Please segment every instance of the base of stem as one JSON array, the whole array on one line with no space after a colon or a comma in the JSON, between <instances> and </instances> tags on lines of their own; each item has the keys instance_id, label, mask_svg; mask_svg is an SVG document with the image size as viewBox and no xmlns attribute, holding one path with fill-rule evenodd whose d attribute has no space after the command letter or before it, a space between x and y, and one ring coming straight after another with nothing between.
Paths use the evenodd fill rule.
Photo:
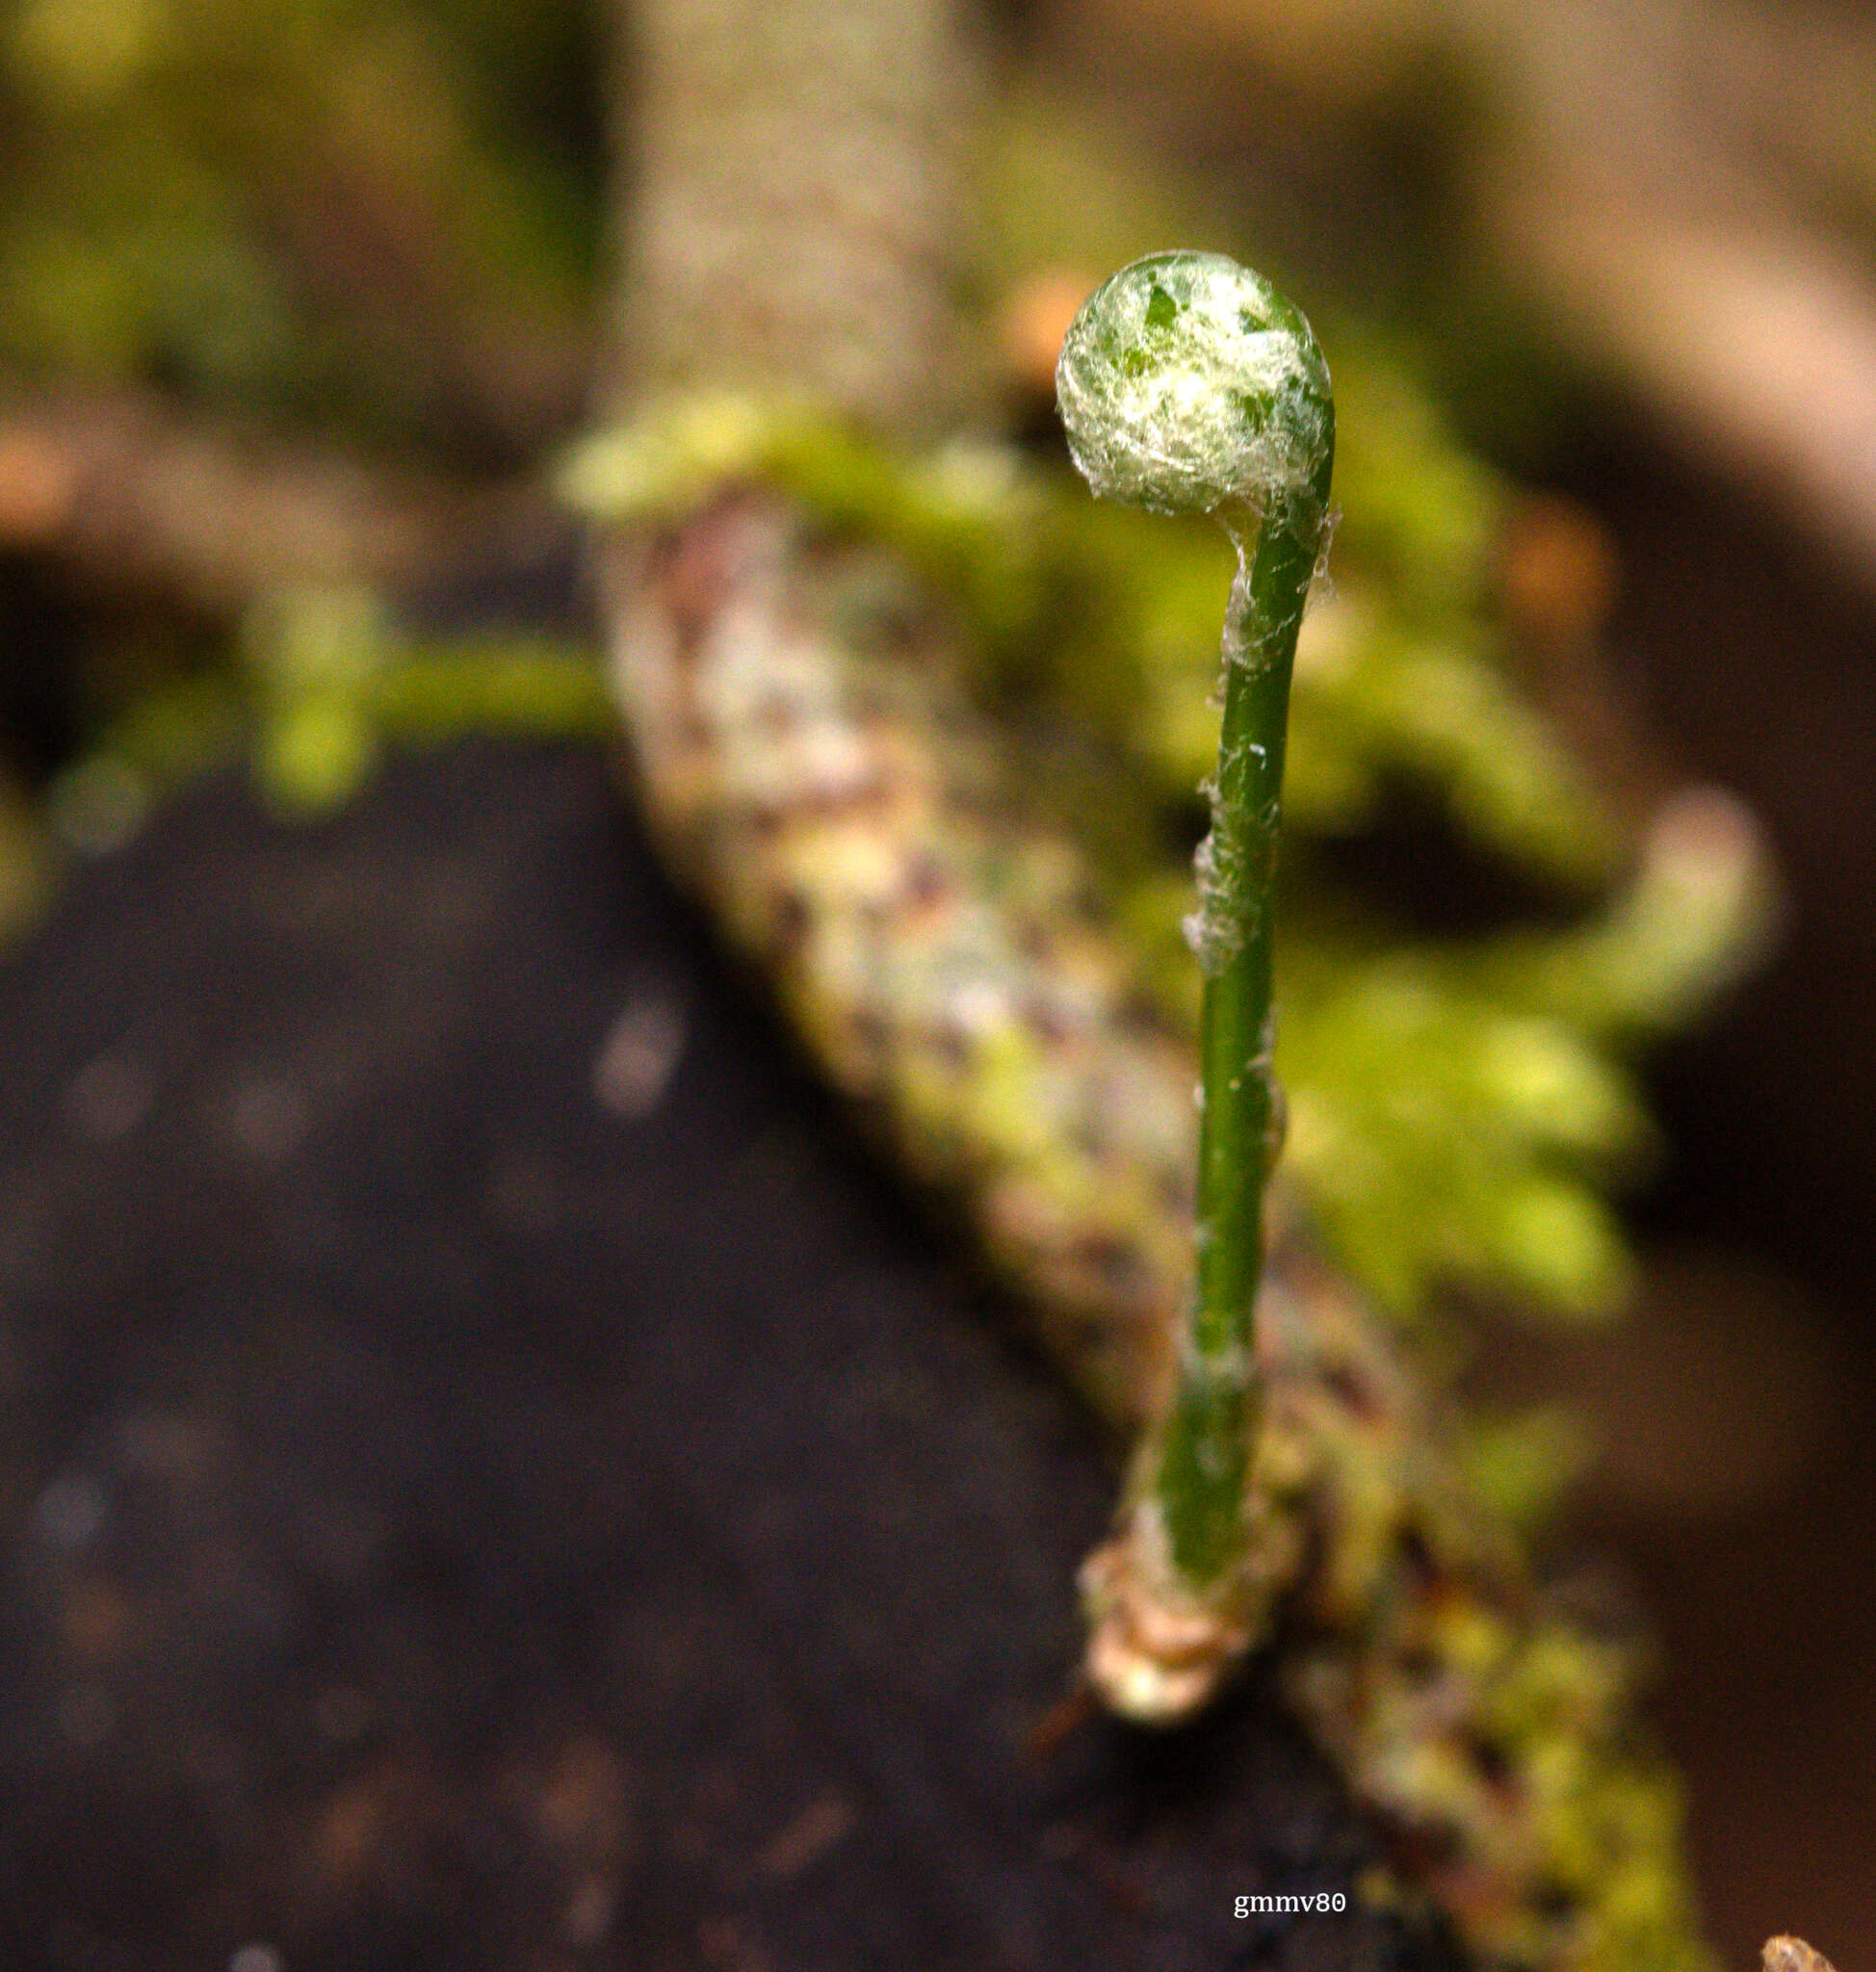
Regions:
<instances>
[{"instance_id":1,"label":"base of stem","mask_svg":"<svg viewBox=\"0 0 1876 1972\"><path fill-rule=\"evenodd\" d=\"M1158 1506L1150 1496L1133 1500L1114 1536L1092 1553L1081 1570L1080 1584L1090 1628L1085 1665L1090 1684L1107 1709L1137 1724L1177 1726L1199 1713L1267 1633L1275 1591L1290 1571L1277 1549L1286 1545L1286 1534L1272 1529L1276 1539L1249 1541L1242 1563L1218 1581L1199 1589L1182 1577L1174 1566Z\"/></svg>"}]
</instances>

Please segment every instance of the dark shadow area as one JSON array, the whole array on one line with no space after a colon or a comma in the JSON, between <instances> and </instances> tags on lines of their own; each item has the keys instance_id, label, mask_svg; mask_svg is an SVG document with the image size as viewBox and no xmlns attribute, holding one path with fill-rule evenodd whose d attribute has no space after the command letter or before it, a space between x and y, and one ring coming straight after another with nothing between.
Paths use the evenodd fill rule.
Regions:
<instances>
[{"instance_id":1,"label":"dark shadow area","mask_svg":"<svg viewBox=\"0 0 1876 1972\"><path fill-rule=\"evenodd\" d=\"M404 1967L1030 1968L1430 1967L1455 1962L1438 1939L1378 1914L1237 1921L1237 1895L1359 1888L1377 1853L1323 1767L1256 1680L1201 1735L1145 1742L1093 1724L1033 1751L1077 1655L1073 1570L1108 1509L1111 1463L1080 1414L954 1278L652 868L595 753L478 744L401 765L332 822L287 829L226 780L192 793L129 850L79 872L42 934L0 974L7 1051L0 1357L0 1956L18 1969L219 1967L248 1943L300 1972Z\"/></svg>"},{"instance_id":2,"label":"dark shadow area","mask_svg":"<svg viewBox=\"0 0 1876 1972\"><path fill-rule=\"evenodd\" d=\"M1772 958L1702 1030L1678 1038L1649 1062L1650 1101L1664 1129L1665 1158L1630 1211L1651 1264L1640 1309L1609 1337L1538 1344L1551 1383L1593 1418L1605 1449L1582 1530L1591 1544L1625 1555L1662 1644L1659 1718L1688 1784L1690 1839L1713 1933L1729 1963L1747 1963L1768 1932L1808 1929L1842 1963L1876 1929L1866 1836L1876 1804L1876 1459L1867 1423L1876 1398L1876 1350L1867 1316L1876 1295L1876 601L1720 480L1674 463L1645 428L1613 413L1569 475L1570 487L1606 516L1622 547L1625 580L1609 640L1617 679L1681 768L1743 793L1771 832L1787 906Z\"/></svg>"}]
</instances>

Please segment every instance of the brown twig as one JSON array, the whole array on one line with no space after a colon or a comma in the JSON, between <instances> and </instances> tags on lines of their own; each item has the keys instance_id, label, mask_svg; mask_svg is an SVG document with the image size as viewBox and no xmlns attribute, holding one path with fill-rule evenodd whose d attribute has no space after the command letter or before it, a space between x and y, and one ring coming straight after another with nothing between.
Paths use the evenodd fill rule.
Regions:
<instances>
[{"instance_id":1,"label":"brown twig","mask_svg":"<svg viewBox=\"0 0 1876 1972\"><path fill-rule=\"evenodd\" d=\"M472 482L376 463L266 430L219 420L192 420L151 397L121 394L108 397L15 397L0 410L0 552L57 558L104 594L147 593L214 616L230 613L268 587L283 584L407 584L461 564L476 549L499 537L509 557L546 548L567 529L543 488L524 480Z\"/></svg>"}]
</instances>

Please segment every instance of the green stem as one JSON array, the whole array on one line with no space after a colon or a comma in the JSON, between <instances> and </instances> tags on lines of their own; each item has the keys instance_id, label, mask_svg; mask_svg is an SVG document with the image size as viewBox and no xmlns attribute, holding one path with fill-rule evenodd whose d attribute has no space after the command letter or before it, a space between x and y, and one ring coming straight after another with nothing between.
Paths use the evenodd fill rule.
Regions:
<instances>
[{"instance_id":1,"label":"green stem","mask_svg":"<svg viewBox=\"0 0 1876 1972\"><path fill-rule=\"evenodd\" d=\"M1159 1501L1174 1565L1201 1591L1231 1572L1241 1553L1244 1492L1259 1417L1253 1311L1264 1261L1264 1192L1280 1145L1281 1101L1272 1069L1273 885L1290 681L1303 606L1319 550L1331 466L1328 448L1307 491L1271 498L1249 548L1234 529L1239 556L1224 634L1225 693L1211 837L1202 859L1203 900L1193 938L1207 974L1200 1029L1203 1095L1196 1213L1197 1284L1149 1486Z\"/></svg>"}]
</instances>

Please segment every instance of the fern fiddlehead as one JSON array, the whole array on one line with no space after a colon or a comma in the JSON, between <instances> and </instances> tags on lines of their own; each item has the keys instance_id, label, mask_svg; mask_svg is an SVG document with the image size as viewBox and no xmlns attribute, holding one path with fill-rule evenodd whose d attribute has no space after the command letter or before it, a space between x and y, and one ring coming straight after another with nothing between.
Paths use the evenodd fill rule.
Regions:
<instances>
[{"instance_id":1,"label":"fern fiddlehead","mask_svg":"<svg viewBox=\"0 0 1876 1972\"><path fill-rule=\"evenodd\" d=\"M1211 511L1224 523L1239 552L1223 636L1223 708L1210 832L1197 854L1201 901L1186 932L1205 975L1194 1283L1178 1341L1171 1400L1143 1443L1117 1536L1091 1560L1083 1579L1093 1624L1088 1669L1098 1691L1117 1711L1150 1723L1173 1723L1202 1704L1255 1634L1256 1573L1246 1501L1260 1402L1253 1316L1264 1264L1264 1193L1280 1139L1280 1100L1272 1070L1272 894L1290 676L1305 600L1327 532L1335 422L1327 367L1304 318L1261 277L1215 254L1151 255L1115 274L1087 300L1068 333L1057 372L1058 398L1075 459L1096 494L1168 513Z\"/></svg>"}]
</instances>

